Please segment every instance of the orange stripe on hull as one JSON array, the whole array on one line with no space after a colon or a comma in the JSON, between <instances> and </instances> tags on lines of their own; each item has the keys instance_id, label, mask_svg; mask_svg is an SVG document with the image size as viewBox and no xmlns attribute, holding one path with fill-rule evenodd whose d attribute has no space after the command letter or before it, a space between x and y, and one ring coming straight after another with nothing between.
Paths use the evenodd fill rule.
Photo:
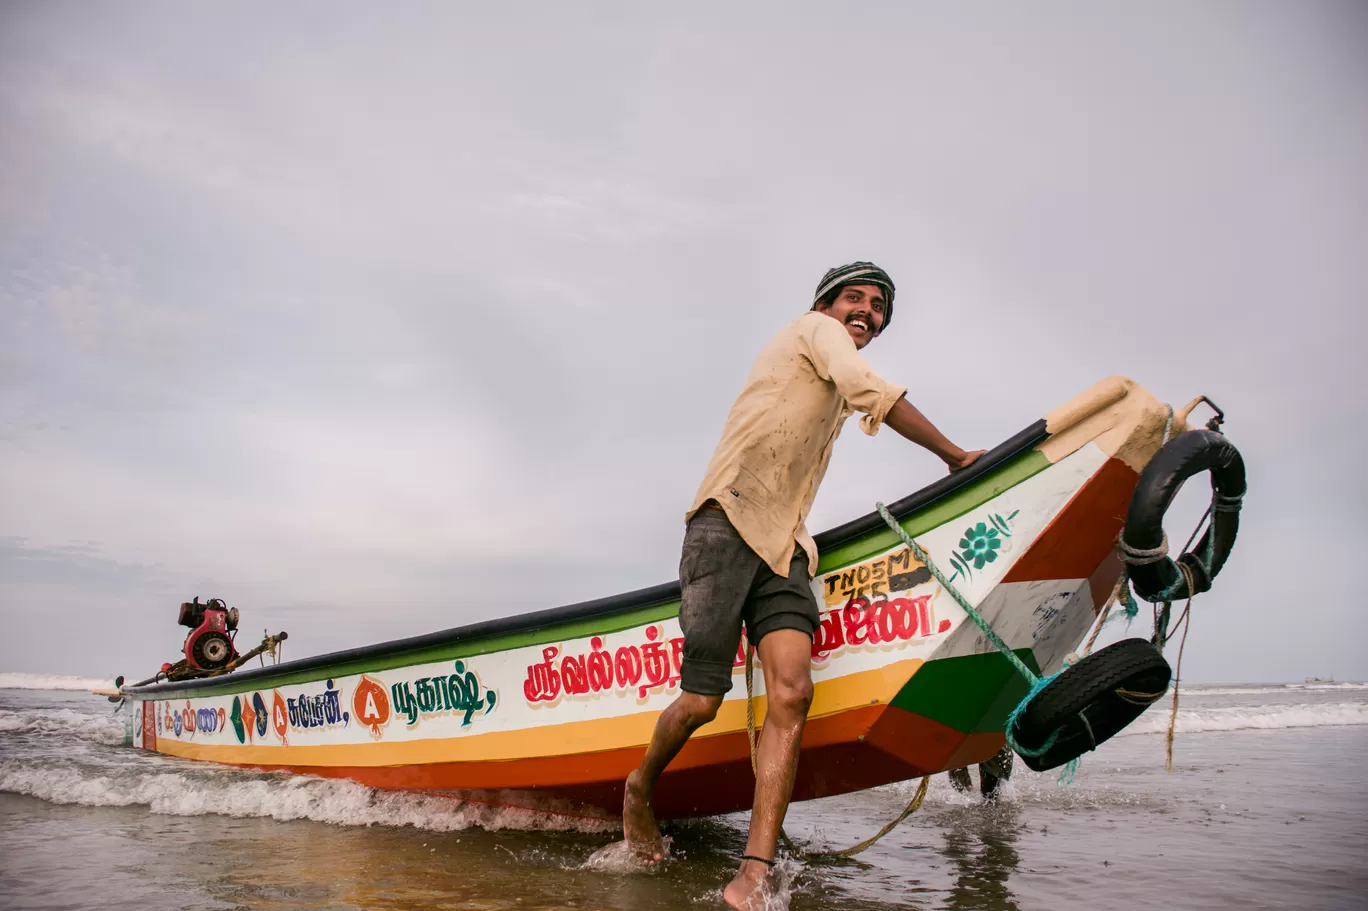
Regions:
<instances>
[{"instance_id":1,"label":"orange stripe on hull","mask_svg":"<svg viewBox=\"0 0 1368 911\"><path fill-rule=\"evenodd\" d=\"M852 792L942 770L967 748L991 756L1000 747L1001 735L964 734L935 721L889 706L870 706L808 721L793 799L806 800ZM520 791L556 797L615 816L620 811L624 778L641 762L645 748L636 747L570 756L543 757L494 762L450 762L397 766L308 767L252 763L228 763L272 771L285 771L351 780L380 789L499 792ZM754 784L745 732L693 738L670 765L656 791L656 812L662 819L736 812L751 807ZM508 795L507 805L521 805L515 795Z\"/></svg>"}]
</instances>

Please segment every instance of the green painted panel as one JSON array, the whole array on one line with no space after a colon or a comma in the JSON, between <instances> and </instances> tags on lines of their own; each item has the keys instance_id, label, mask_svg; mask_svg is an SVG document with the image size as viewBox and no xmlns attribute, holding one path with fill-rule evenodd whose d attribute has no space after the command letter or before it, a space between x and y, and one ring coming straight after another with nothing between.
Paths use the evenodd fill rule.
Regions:
<instances>
[{"instance_id":1,"label":"green painted panel","mask_svg":"<svg viewBox=\"0 0 1368 911\"><path fill-rule=\"evenodd\" d=\"M607 634L644 625L677 616L680 603L676 601L630 612L502 635L343 662L320 668L292 672L287 669L281 673L239 682L230 676L225 678L222 685L210 687L197 686L193 690L171 687L137 695L143 698L167 699L193 696L197 698L307 683L368 672L373 673L414 665L452 660L569 639Z\"/></svg>"},{"instance_id":2,"label":"green painted panel","mask_svg":"<svg viewBox=\"0 0 1368 911\"><path fill-rule=\"evenodd\" d=\"M1001 654L995 652L935 660L923 665L893 699L891 705L926 717L965 733L1002 730L1008 714L1027 692L1028 684ZM1033 651L1019 648L1016 653L1030 668L1036 669Z\"/></svg>"},{"instance_id":3,"label":"green painted panel","mask_svg":"<svg viewBox=\"0 0 1368 911\"><path fill-rule=\"evenodd\" d=\"M901 525L912 536L923 534L968 512L1049 467L1051 463L1041 452L1031 449L970 485L902 520ZM892 529L883 528L876 532L819 554L819 574L860 562L875 554L891 549L900 542Z\"/></svg>"}]
</instances>

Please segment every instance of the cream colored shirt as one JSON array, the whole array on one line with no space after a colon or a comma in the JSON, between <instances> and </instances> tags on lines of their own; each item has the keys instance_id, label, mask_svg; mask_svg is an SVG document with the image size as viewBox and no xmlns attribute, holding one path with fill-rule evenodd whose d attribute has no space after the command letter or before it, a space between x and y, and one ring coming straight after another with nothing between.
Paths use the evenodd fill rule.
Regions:
<instances>
[{"instance_id":1,"label":"cream colored shirt","mask_svg":"<svg viewBox=\"0 0 1368 911\"><path fill-rule=\"evenodd\" d=\"M816 545L804 524L829 461L832 448L846 417L856 410L865 413L860 427L872 436L906 388L885 381L868 366L841 322L812 310L785 327L759 355L740 394L729 413L723 433L686 520L709 499L718 501L745 542L781 577L788 577L795 542L807 552L809 573L816 573L818 558Z\"/></svg>"}]
</instances>

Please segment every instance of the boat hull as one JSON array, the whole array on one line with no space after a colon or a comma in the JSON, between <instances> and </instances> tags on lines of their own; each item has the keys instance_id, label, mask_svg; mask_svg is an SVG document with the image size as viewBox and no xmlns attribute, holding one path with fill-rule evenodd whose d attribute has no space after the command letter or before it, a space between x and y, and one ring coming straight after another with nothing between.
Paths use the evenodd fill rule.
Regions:
<instances>
[{"instance_id":1,"label":"boat hull","mask_svg":"<svg viewBox=\"0 0 1368 911\"><path fill-rule=\"evenodd\" d=\"M487 624L225 677L128 691L131 745L192 760L349 779L374 787L436 791L501 803L611 816L621 805L623 779L639 764L661 711L678 695L681 649L677 587L664 586L630 597L534 615L494 628ZM817 538L823 554L813 583L823 620L811 654L814 691L794 792L797 801L841 794L987 760L1003 747L1005 719L1027 685L890 529L865 519ZM1054 671L1085 634L1121 572L1112 548L1140 469L1162 442L1165 408L1131 382L1114 377L1047 416L1014 451L994 451L995 461L964 482L938 484L893 507L899 521L1024 662L1038 670ZM753 787L747 738L743 651L739 649L733 687L714 721L699 730L670 766L657 790L656 809L661 818L725 813L750 807ZM756 666L755 712L761 726L766 712L762 667Z\"/></svg>"}]
</instances>

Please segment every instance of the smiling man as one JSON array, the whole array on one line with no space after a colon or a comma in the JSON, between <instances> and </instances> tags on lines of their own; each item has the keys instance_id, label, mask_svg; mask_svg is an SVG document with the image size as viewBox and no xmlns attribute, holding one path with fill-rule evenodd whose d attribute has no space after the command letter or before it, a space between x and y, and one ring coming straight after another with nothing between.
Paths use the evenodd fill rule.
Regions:
<instances>
[{"instance_id":1,"label":"smiling man","mask_svg":"<svg viewBox=\"0 0 1368 911\"><path fill-rule=\"evenodd\" d=\"M857 353L886 329L893 315L894 283L873 263L859 262L829 270L818 285L812 310L787 325L760 354L730 414L704 480L688 513L680 570L682 596L679 620L685 637L680 696L661 714L641 766L626 779L623 827L628 844L644 859L653 863L664 857L664 845L650 806L656 781L695 730L713 719L732 684L733 667L744 622L749 642L758 649L764 674L767 714L757 749L758 773L747 847L737 874L723 893L732 908L764 907L778 835L794 785L801 738L813 690L809 663L812 638L820 622L812 581L819 555L804 524L845 418L862 411L861 428L871 436L883 424L940 457L952 471L970 465L982 452L967 452L951 443L905 397L906 389L881 379Z\"/></svg>"}]
</instances>

